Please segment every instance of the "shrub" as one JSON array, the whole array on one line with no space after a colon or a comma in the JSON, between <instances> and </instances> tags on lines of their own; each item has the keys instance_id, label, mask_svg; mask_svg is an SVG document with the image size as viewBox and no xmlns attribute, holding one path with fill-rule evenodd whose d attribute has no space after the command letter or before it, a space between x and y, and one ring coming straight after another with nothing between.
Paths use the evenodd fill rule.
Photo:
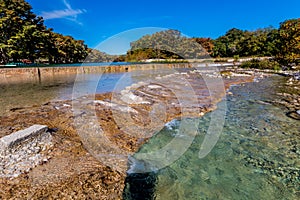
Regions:
<instances>
[{"instance_id":1,"label":"shrub","mask_svg":"<svg viewBox=\"0 0 300 200\"><path fill-rule=\"evenodd\" d=\"M235 62L236 60L236 63L239 59L240 58L239 55L234 55L233 58Z\"/></svg>"},{"instance_id":2,"label":"shrub","mask_svg":"<svg viewBox=\"0 0 300 200\"><path fill-rule=\"evenodd\" d=\"M244 62L241 64L241 68L247 68L262 69L279 70L281 69L279 64L275 61L265 60L262 60L255 59L248 61Z\"/></svg>"}]
</instances>

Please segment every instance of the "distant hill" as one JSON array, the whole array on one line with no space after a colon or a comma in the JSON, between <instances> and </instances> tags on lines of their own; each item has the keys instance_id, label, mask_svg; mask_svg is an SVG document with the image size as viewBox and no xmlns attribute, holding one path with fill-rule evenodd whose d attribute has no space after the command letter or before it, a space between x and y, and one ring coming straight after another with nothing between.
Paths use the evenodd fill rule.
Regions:
<instances>
[{"instance_id":1,"label":"distant hill","mask_svg":"<svg viewBox=\"0 0 300 200\"><path fill-rule=\"evenodd\" d=\"M89 49L88 51L88 55L84 62L115 62L124 61L124 57L123 59L122 56L114 55L110 55L104 52L98 51L100 50L93 49Z\"/></svg>"},{"instance_id":2,"label":"distant hill","mask_svg":"<svg viewBox=\"0 0 300 200\"><path fill-rule=\"evenodd\" d=\"M131 49L127 53L126 59L129 61L138 61L148 59L195 59L204 58L209 56L206 50L198 43L194 40L190 38L185 37L179 31L175 30L168 30L164 31L158 32L151 35L146 35L138 40L131 43Z\"/></svg>"}]
</instances>

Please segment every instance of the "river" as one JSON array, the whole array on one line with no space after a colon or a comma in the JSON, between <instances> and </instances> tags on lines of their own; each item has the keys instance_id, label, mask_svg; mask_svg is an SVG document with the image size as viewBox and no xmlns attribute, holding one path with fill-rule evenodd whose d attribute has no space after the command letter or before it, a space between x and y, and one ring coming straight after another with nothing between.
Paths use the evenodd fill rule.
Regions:
<instances>
[{"instance_id":1,"label":"river","mask_svg":"<svg viewBox=\"0 0 300 200\"><path fill-rule=\"evenodd\" d=\"M300 195L300 158L300 145L299 132L300 122L286 116L286 108L274 105L270 102L279 97L275 94L284 90L285 78L278 76L272 76L256 82L231 87L232 94L223 99L227 106L225 124L218 142L210 153L205 158L199 158L199 151L209 126L211 117L215 111L206 114L199 119L198 132L192 144L180 158L167 167L144 174L128 173L126 180L126 187L123 195L124 199L211 199L298 199ZM53 79L40 82L26 82L19 84L4 84L0 85L1 96L0 101L0 114L3 115L14 108L39 105L49 101L72 99L74 82L80 80L79 85L88 86L97 83L97 87L87 91L86 94L103 93L122 89L134 83L154 77L175 72L168 70L148 70L146 71L136 71L124 73L104 74L86 74L78 80L75 75L63 76L58 76ZM138 153L150 152L166 145L177 135L180 129L181 121L174 120L141 147ZM132 165L137 163L128 163Z\"/></svg>"},{"instance_id":2,"label":"river","mask_svg":"<svg viewBox=\"0 0 300 200\"><path fill-rule=\"evenodd\" d=\"M155 70L138 70L130 72L118 73L100 73L78 74L57 74L56 76L44 79L40 82L37 80L30 80L30 79L16 83L0 83L0 116L8 113L12 109L23 107L37 106L50 101L56 101L72 99L74 86L75 81L77 87L81 87L87 89L83 95L95 94L100 94L124 89L125 87L137 82L157 76L162 76L166 74L174 73L174 70L170 69L161 69ZM95 87L89 87L91 86L97 86Z\"/></svg>"},{"instance_id":3,"label":"river","mask_svg":"<svg viewBox=\"0 0 300 200\"><path fill-rule=\"evenodd\" d=\"M286 116L286 108L272 105L270 102L279 97L275 94L284 90L285 77L272 76L258 82L250 83L240 86L235 86L231 88L232 95L228 95L226 99L227 108L225 125L217 144L207 156L201 159L199 157L199 151L209 125L211 115L218 110L207 114L201 118L198 128L198 133L189 149L176 161L165 168L142 174L131 172L127 176L123 199L154 199L169 200L176 199L180 200L187 199L193 200L200 199L299 199L300 191L299 185L300 169L300 140L299 136L300 130L300 121L294 120ZM145 153L157 150L170 142L179 131L180 121L166 127L158 133L147 143L141 147L138 153ZM138 165L138 163L131 163L131 165Z\"/></svg>"}]
</instances>

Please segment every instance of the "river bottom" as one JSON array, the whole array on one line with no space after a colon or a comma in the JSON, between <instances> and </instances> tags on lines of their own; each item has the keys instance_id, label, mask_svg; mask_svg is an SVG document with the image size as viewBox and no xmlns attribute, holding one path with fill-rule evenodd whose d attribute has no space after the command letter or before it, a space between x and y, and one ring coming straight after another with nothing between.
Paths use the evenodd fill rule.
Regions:
<instances>
[{"instance_id":1,"label":"river bottom","mask_svg":"<svg viewBox=\"0 0 300 200\"><path fill-rule=\"evenodd\" d=\"M249 83L242 86L236 86L231 88L232 95L228 95L226 99L227 109L225 124L221 135L217 143L210 153L205 158L199 159L199 150L208 129L213 112L207 114L199 120L198 133L189 149L177 160L167 167L146 174L130 173L126 180L126 187L123 194L124 199L197 199L298 199L300 195L299 181L300 169L300 150L299 132L300 122L286 116L287 108L276 106L270 103L278 98L275 94L284 88L285 78L273 76L254 83ZM168 144L175 136L180 128L180 120L171 127L166 127L152 138L149 142L142 146L137 153L144 153L155 151Z\"/></svg>"}]
</instances>

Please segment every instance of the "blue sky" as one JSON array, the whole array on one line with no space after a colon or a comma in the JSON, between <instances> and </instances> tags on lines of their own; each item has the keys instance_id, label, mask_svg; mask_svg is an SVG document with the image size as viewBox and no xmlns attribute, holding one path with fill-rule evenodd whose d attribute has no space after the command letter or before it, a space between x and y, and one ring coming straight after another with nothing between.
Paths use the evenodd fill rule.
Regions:
<instances>
[{"instance_id":1,"label":"blue sky","mask_svg":"<svg viewBox=\"0 0 300 200\"><path fill-rule=\"evenodd\" d=\"M160 28L176 29L188 36L217 38L222 35L231 28L235 28L251 30L271 26L278 27L279 23L287 19L300 17L300 0L253 0L249 1L237 0L208 0L204 1L200 0L188 0L182 1L174 0L170 1L156 0L140 1L134 0L121 1L93 0L26 0L32 5L34 13L45 18L45 23L47 27L52 28L57 32L67 35L71 35L76 39L83 39L89 47L94 48L97 46L102 50L111 53L124 52L129 46L129 42L137 39L142 35L146 33L152 33L161 30ZM127 37L121 43L119 47L110 45L121 41L115 37ZM144 27L160 27L156 28L141 29ZM137 29L134 31L121 33L132 29ZM103 41L106 41L104 46Z\"/></svg>"}]
</instances>

